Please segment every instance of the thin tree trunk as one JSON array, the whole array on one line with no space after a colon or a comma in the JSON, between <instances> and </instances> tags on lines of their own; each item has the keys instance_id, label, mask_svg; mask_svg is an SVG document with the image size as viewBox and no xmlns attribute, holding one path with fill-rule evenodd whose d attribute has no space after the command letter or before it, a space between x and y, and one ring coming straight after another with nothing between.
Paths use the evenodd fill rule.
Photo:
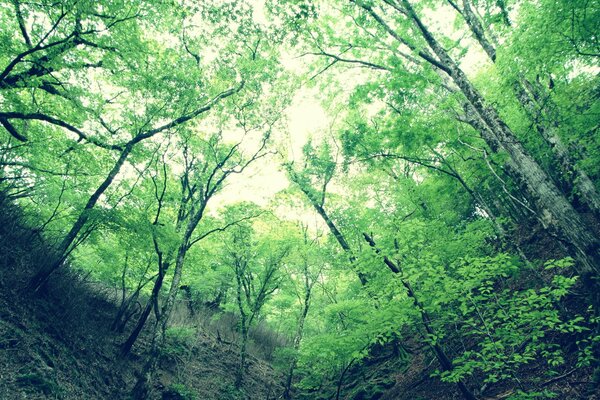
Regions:
<instances>
[{"instance_id":1,"label":"thin tree trunk","mask_svg":"<svg viewBox=\"0 0 600 400\"><path fill-rule=\"evenodd\" d=\"M353 364L355 360L356 359L352 359L348 364L342 371L338 380L336 391L336 395L335 400L339 400L341 392L343 386L343 382L346 374L349 369Z\"/></svg>"},{"instance_id":2,"label":"thin tree trunk","mask_svg":"<svg viewBox=\"0 0 600 400\"><path fill-rule=\"evenodd\" d=\"M351 264L355 264L356 258L353 254L352 250L344 236L339 230L322 205L302 183L291 167L288 170L291 178L298 186L303 193L304 193L311 204L326 224L340 246L348 255ZM363 286L367 284L367 278L362 272L358 272L357 275Z\"/></svg>"},{"instance_id":3,"label":"thin tree trunk","mask_svg":"<svg viewBox=\"0 0 600 400\"><path fill-rule=\"evenodd\" d=\"M159 351L158 341L159 321L157 320L154 325L151 345L151 349L148 355L147 360L142 371L141 372L132 391L131 396L133 400L147 400L149 397L151 389L150 384L152 382L158 361Z\"/></svg>"},{"instance_id":4,"label":"thin tree trunk","mask_svg":"<svg viewBox=\"0 0 600 400\"><path fill-rule=\"evenodd\" d=\"M208 199L202 201L199 209L188 223L181 242L178 249L175 267L169 292L162 308L161 317L162 332L163 338L168 325L168 322L175 303L176 297L180 287L180 283L187 252L190 246L190 239L193 233L203 216Z\"/></svg>"},{"instance_id":5,"label":"thin tree trunk","mask_svg":"<svg viewBox=\"0 0 600 400\"><path fill-rule=\"evenodd\" d=\"M136 326L126 341L121 345L120 352L121 357L125 357L130 351L140 334L153 308L155 308L158 302L158 297L163 284L164 277L167 269L168 269L168 262L165 264L160 263L159 269L159 273L154 284L151 296L148 301L145 308L140 317Z\"/></svg>"},{"instance_id":6,"label":"thin tree trunk","mask_svg":"<svg viewBox=\"0 0 600 400\"><path fill-rule=\"evenodd\" d=\"M111 330L117 332L122 333L128 321L136 312L134 311L130 311L132 304L136 304L140 294L141 290L151 281L159 275L155 273L155 275L138 286L132 294L128 297L120 308L111 326Z\"/></svg>"},{"instance_id":7,"label":"thin tree trunk","mask_svg":"<svg viewBox=\"0 0 600 400\"><path fill-rule=\"evenodd\" d=\"M415 307L420 313L423 325L427 333L429 339L437 337L435 330L433 327L429 314L425 309L423 305L418 298L411 285L407 280L401 277L402 273L400 268L386 256L382 259L386 265L392 272L400 276L400 281L407 291L407 295L411 298ZM445 351L437 341L431 341L427 340L437 358L441 366L444 371L451 371L453 368L452 363ZM462 380L458 380L457 385L464 398L468 400L478 400ZM380 253L373 239L367 234L363 233L365 241L374 249L376 253Z\"/></svg>"},{"instance_id":8,"label":"thin tree trunk","mask_svg":"<svg viewBox=\"0 0 600 400\"><path fill-rule=\"evenodd\" d=\"M71 246L89 219L92 211L101 196L112 183L114 179L119 172L133 148L133 144L129 143L124 148L119 157L105 179L89 198L87 203L68 233L64 238L56 250L56 254L52 261L39 271L31 280L28 287L33 292L38 291L45 283L51 274L61 266L72 249Z\"/></svg>"},{"instance_id":9,"label":"thin tree trunk","mask_svg":"<svg viewBox=\"0 0 600 400\"><path fill-rule=\"evenodd\" d=\"M240 364L236 376L236 387L240 387L242 383L243 379L245 359L246 355L246 347L248 327L247 326L247 316L244 307L242 297L242 281L244 272L239 264L236 265L237 299L238 306L240 313L240 321L242 336L242 340L240 352Z\"/></svg>"},{"instance_id":10,"label":"thin tree trunk","mask_svg":"<svg viewBox=\"0 0 600 400\"><path fill-rule=\"evenodd\" d=\"M242 341L240 351L240 363L239 368L236 375L236 381L235 383L237 388L240 388L243 382L246 362L247 352L248 329L244 325L242 322Z\"/></svg>"},{"instance_id":11,"label":"thin tree trunk","mask_svg":"<svg viewBox=\"0 0 600 400\"><path fill-rule=\"evenodd\" d=\"M293 342L293 348L295 352L292 360L287 374L284 395L283 395L285 399L291 399L291 390L293 379L293 375L298 361L297 357L297 353L300 347L301 341L302 341L304 324L309 311L312 286L309 284L305 284L305 291L304 304L303 309L298 321L298 325L296 331Z\"/></svg>"}]
</instances>

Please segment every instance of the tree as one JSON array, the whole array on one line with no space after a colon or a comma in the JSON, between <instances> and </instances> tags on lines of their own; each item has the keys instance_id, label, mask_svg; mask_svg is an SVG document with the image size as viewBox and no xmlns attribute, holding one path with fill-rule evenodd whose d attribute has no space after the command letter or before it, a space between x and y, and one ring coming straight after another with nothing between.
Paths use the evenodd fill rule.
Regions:
<instances>
[{"instance_id":1,"label":"tree","mask_svg":"<svg viewBox=\"0 0 600 400\"><path fill-rule=\"evenodd\" d=\"M414 75L416 69L432 87L446 90L463 99L467 112L472 117L481 137L492 152L500 152L506 158L508 166L507 171L513 179L525 187L527 201L542 222L553 234L557 234L579 261L578 268L589 288L588 293L595 292L594 283L598 270L598 243L587 221L573 206L523 144L495 107L491 106L482 93L465 73L451 51L447 51L422 19L419 12L410 1L369 2L355 1L352 7L341 7L342 17L347 19L353 35L342 37L333 32L311 35L311 41L319 49L327 49L323 43L332 42L344 52L350 52L354 57L332 57L333 51L325 50L314 53L333 60L330 64L344 64L363 67L384 74ZM366 56L375 54L379 59L365 61ZM391 67L390 59L398 62L401 67ZM348 45L348 39L356 39L357 43ZM378 42L377 46L368 45L369 40Z\"/></svg>"},{"instance_id":2,"label":"tree","mask_svg":"<svg viewBox=\"0 0 600 400\"><path fill-rule=\"evenodd\" d=\"M257 243L255 238L255 233L250 225L246 224L238 226L232 230L231 237L225 253L223 262L229 265L234 272L237 309L240 317L241 344L240 349L240 362L236 377L236 384L239 388L243 381L246 364L248 336L250 330L258 318L264 305L278 288L282 276L280 270L289 251L288 246L278 242L273 238L265 238Z\"/></svg>"},{"instance_id":3,"label":"tree","mask_svg":"<svg viewBox=\"0 0 600 400\"><path fill-rule=\"evenodd\" d=\"M577 165L560 137L556 112L552 112L552 101L550 97L550 92L555 86L554 80L550 77L552 87L548 89L538 82L534 84L521 74L517 73L517 77L512 83L517 99L529 115L539 133L556 158L562 173L558 174L558 180L566 180L570 189L566 195L573 197L580 197L587 206L594 214L597 220L600 215L600 195L586 172ZM462 7L452 1L448 0L449 4L461 15L474 37L484 50L492 62L496 63L496 53L497 41L492 33L486 31L476 13L470 0L462 0ZM571 6L574 14L580 6L571 3L566 7ZM546 114L546 120L542 117Z\"/></svg>"},{"instance_id":4,"label":"tree","mask_svg":"<svg viewBox=\"0 0 600 400\"><path fill-rule=\"evenodd\" d=\"M296 252L300 253L294 263L301 264L293 266L300 271L287 270L287 275L292 276L294 290L301 309L300 313L297 319L295 332L293 337L292 348L293 352L286 378L285 389L283 396L287 399L292 398L292 385L295 371L298 361L298 352L301 345L304 332L304 325L310 309L313 289L314 286L322 276L320 275L325 267L325 263L320 263L322 255L319 254L318 241L322 235L318 234L315 237L309 240L309 231L307 225L301 225L303 240Z\"/></svg>"},{"instance_id":5,"label":"tree","mask_svg":"<svg viewBox=\"0 0 600 400\"><path fill-rule=\"evenodd\" d=\"M422 324L426 332L426 340L431 346L441 366L444 371L451 371L453 367L452 362L446 351L437 340L439 336L432 324L432 319L412 287L409 281L401 277L403 273L400 267L385 255L380 261L395 274L399 276L400 281L406 290L407 295L412 301L414 306L420 315ZM328 184L333 177L334 165L331 161L325 162L327 174L322 189L321 202L317 201L311 187L306 185L306 177L303 182L290 168L292 180L300 186L302 191L329 227L332 234L346 253L351 251L347 243L334 224L322 208ZM315 157L307 158L307 162L313 167L315 172L307 168L307 173L322 173L322 169L318 168L323 164L323 158ZM476 397L463 381L459 379L457 383L459 389L465 399L476 399ZM339 398L341 387L345 373L357 357L353 357L342 370L338 385L336 398ZM380 252L371 236L363 232L362 234L366 242L379 254ZM363 286L368 284L368 280L360 269L358 273ZM324 155L326 161L329 155L327 151L328 147L324 146L325 150ZM369 342L363 347L361 354L368 350ZM356 257L351 254L351 262L356 263ZM307 146L307 153L311 148Z\"/></svg>"}]
</instances>

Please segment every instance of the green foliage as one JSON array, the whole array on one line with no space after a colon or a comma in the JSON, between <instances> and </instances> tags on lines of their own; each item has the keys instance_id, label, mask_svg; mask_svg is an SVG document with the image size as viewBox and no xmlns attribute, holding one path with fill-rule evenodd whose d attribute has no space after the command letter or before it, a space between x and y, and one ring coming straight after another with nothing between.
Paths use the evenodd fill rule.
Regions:
<instances>
[{"instance_id":1,"label":"green foliage","mask_svg":"<svg viewBox=\"0 0 600 400\"><path fill-rule=\"evenodd\" d=\"M545 338L552 335L580 333L588 331L584 317L577 315L565 319L560 313L558 305L561 300L575 284L577 278L556 274L548 286L520 290L513 288L502 289L497 279L493 279L486 273L474 283L472 269L474 262L462 267L459 272L466 282L470 283L456 300L456 317L462 326L461 333L464 339L473 338L477 344L474 348L464 352L454 360L454 370L441 373L442 380L454 382L476 373L484 374L486 383L515 379L518 368L523 365L541 359L545 360L550 370L560 366L565 362L562 348ZM548 262L546 268L563 268L572 265L572 260L566 259ZM505 273L499 273L496 278L506 277Z\"/></svg>"},{"instance_id":2,"label":"green foliage","mask_svg":"<svg viewBox=\"0 0 600 400\"><path fill-rule=\"evenodd\" d=\"M587 368L597 362L595 350L600 344L594 307L574 310L565 305L589 289L579 261L565 257L561 227L554 227L535 194L537 183L524 181L508 145L514 141L557 189L557 196L592 226L596 217L579 186L583 170L597 188L600 172L598 71L600 7L598 0L478 1L376 1L335 2L298 0L179 2L137 0L30 2L0 0L0 185L25 208L37 233L58 245L77 228L67 248L60 250L74 266L89 271L90 279L117 290L122 297L143 286L139 300L148 297L159 273L164 280L155 312L166 321L178 289L185 287L192 309L209 306L208 319L238 318L243 360L252 327L276 330L288 347L277 350L281 371L296 370L297 387L316 397L327 397L348 370L368 364L372 350L408 339L448 350L454 369L436 373L442 380L514 385L524 366L543 362L550 373L571 361L560 344L568 340L578 345L577 367ZM316 132L297 133L286 122L288 106L296 104L296 89L319 91L329 123ZM271 164L282 162L291 186L260 206L234 194L256 173L247 167L259 159L268 179L283 179ZM182 358L196 341L196 329L173 325L166 330L163 355ZM405 9L411 4L456 66L443 57ZM58 393L52 381L33 373L17 379L48 394ZM512 130L515 137L495 143L486 136L499 127ZM515 392L514 399L551 398L550 391ZM464 4L471 4L483 37L470 26ZM223 398L242 398L245 393L232 386L223 386ZM185 386L175 384L169 389L180 398L195 398ZM496 48L497 58L485 56L480 45L484 38ZM375 397L392 383L384 379L370 387ZM558 139L563 143L572 165L557 156ZM432 23L441 13L453 13L449 24ZM482 115L493 108L499 115L485 122ZM480 101L483 107L474 115L468 109ZM354 387L356 396L366 395L364 387ZM447 73L457 66L466 74Z\"/></svg>"},{"instance_id":3,"label":"green foliage","mask_svg":"<svg viewBox=\"0 0 600 400\"><path fill-rule=\"evenodd\" d=\"M513 400L523 400L542 399L546 399L557 398L558 395L548 390L538 391L530 391L526 392L521 390L517 390L516 393L508 397L508 399Z\"/></svg>"},{"instance_id":4,"label":"green foliage","mask_svg":"<svg viewBox=\"0 0 600 400\"><path fill-rule=\"evenodd\" d=\"M181 357L189 353L196 340L197 332L195 328L183 326L171 326L165 332L165 343L161 350L163 354L169 357Z\"/></svg>"},{"instance_id":5,"label":"green foliage","mask_svg":"<svg viewBox=\"0 0 600 400\"><path fill-rule=\"evenodd\" d=\"M217 383L218 388L220 386L219 395L223 400L240 400L245 398L243 390L235 387L235 385L221 381Z\"/></svg>"},{"instance_id":6,"label":"green foliage","mask_svg":"<svg viewBox=\"0 0 600 400\"><path fill-rule=\"evenodd\" d=\"M194 391L183 384L179 383L170 384L163 393L162 398L165 400L198 400L198 396Z\"/></svg>"}]
</instances>

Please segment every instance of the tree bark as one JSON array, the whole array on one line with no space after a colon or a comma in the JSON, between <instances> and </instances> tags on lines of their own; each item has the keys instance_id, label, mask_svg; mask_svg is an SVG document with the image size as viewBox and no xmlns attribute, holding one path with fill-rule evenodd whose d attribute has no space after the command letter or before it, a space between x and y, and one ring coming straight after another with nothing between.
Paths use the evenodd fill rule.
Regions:
<instances>
[{"instance_id":1,"label":"tree bark","mask_svg":"<svg viewBox=\"0 0 600 400\"><path fill-rule=\"evenodd\" d=\"M480 117L489 128L495 138L493 145L499 144L508 154L516 167L515 171L520 179L526 186L531 195L531 199L541 213L547 225L553 227L563 238L567 243L572 253L580 262L579 271L588 286L588 290L595 290L597 286L595 279L598 275L600 270L600 257L598 253L600 246L598 240L591 232L581 217L540 166L526 151L508 126L503 122L494 108L485 105L483 98L471 83L463 72L431 34L418 17L408 0L401 1L409 17L438 58L440 63L444 65L447 72Z\"/></svg>"},{"instance_id":2,"label":"tree bark","mask_svg":"<svg viewBox=\"0 0 600 400\"><path fill-rule=\"evenodd\" d=\"M539 93L531 93L531 97L527 92L526 88L529 87L529 92L535 90L532 85L518 81L514 83L514 89L518 99L524 108L534 121L535 125L537 131L556 157L559 165L563 172L560 176L560 180L564 181L568 184L570 191L574 198L579 198L588 208L593 214L597 222L600 222L600 194L586 172L581 169L572 158L567 147L561 139L558 131L558 127L550 123L544 123L537 120L536 116L543 114L543 107L536 102L532 98L540 97Z\"/></svg>"},{"instance_id":3,"label":"tree bark","mask_svg":"<svg viewBox=\"0 0 600 400\"><path fill-rule=\"evenodd\" d=\"M494 46L488 38L486 34L485 30L478 17L475 13L469 0L462 0L463 6L461 11L461 15L462 15L473 34L473 35L480 44L486 53L494 63L496 59L496 50Z\"/></svg>"},{"instance_id":4,"label":"tree bark","mask_svg":"<svg viewBox=\"0 0 600 400\"><path fill-rule=\"evenodd\" d=\"M540 88L535 88L522 77L515 81L513 86L517 99L534 121L536 129L556 157L564 173L560 180L565 180L574 191L574 195L582 200L592 212L597 221L600 221L600 194L587 174L578 166L569 153L568 149L562 142L556 126L552 124L546 124L538 122L536 116L543 112L543 106L535 101L541 98ZM469 0L463 0L463 9L459 11L476 39L492 62L496 63L496 50L492 41L488 40L485 30L477 16L473 11Z\"/></svg>"}]
</instances>

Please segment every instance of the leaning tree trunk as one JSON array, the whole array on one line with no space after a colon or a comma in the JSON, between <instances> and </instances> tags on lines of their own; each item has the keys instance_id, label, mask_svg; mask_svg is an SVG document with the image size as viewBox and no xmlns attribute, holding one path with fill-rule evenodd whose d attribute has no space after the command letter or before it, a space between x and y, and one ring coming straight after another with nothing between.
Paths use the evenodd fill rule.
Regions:
<instances>
[{"instance_id":1,"label":"leaning tree trunk","mask_svg":"<svg viewBox=\"0 0 600 400\"><path fill-rule=\"evenodd\" d=\"M535 160L527 152L511 130L502 120L495 109L484 104L484 99L471 83L460 68L430 33L415 12L408 0L401 0L408 15L438 58L440 62L476 112L489 128L495 137L495 142L499 144L508 154L520 181L524 183L530 193L532 202L541 213L546 225L555 229L567 244L573 254L580 263L579 270L590 292L594 292L597 288L597 279L600 269L599 242L579 214Z\"/></svg>"},{"instance_id":2,"label":"leaning tree trunk","mask_svg":"<svg viewBox=\"0 0 600 400\"><path fill-rule=\"evenodd\" d=\"M153 308L154 308L158 316L158 311L157 307L159 294L163 284L164 277L169 265L167 260L167 262L159 266L159 273L154 284L150 299L148 301L134 329L126 341L121 345L120 352L121 358L127 355L137 340Z\"/></svg>"},{"instance_id":3,"label":"leaning tree trunk","mask_svg":"<svg viewBox=\"0 0 600 400\"><path fill-rule=\"evenodd\" d=\"M288 170L291 180L297 184L300 189L306 196L310 203L321 217L328 227L331 233L345 253L348 254L350 263L354 265L356 261L356 258L353 253L351 248L343 234L339 230L334 222L324 208L322 203L318 201L310 190L306 187L303 184L295 172L290 166ZM357 275L363 287L367 282L367 278L365 274L359 271L358 270Z\"/></svg>"},{"instance_id":4,"label":"leaning tree trunk","mask_svg":"<svg viewBox=\"0 0 600 400\"><path fill-rule=\"evenodd\" d=\"M128 143L124 148L119 157L105 179L89 198L87 203L68 233L61 242L56 251L56 256L32 278L29 284L28 288L34 292L39 290L45 283L51 274L61 266L72 249L73 243L89 219L92 211L101 196L112 183L114 179L119 172L133 148L133 143Z\"/></svg>"},{"instance_id":5,"label":"leaning tree trunk","mask_svg":"<svg viewBox=\"0 0 600 400\"><path fill-rule=\"evenodd\" d=\"M573 197L579 199L592 213L596 221L600 221L600 194L594 184L585 171L580 168L572 158L567 147L560 137L557 126L551 123L544 124L536 121L536 129L544 141L552 151L563 173L560 175L560 179L566 182ZM543 113L543 108L534 101L527 92L525 88L529 86L531 91L536 89L528 85L518 81L514 85L514 89L518 99L530 116L535 120L536 116ZM534 98L539 97L539 93L530 93Z\"/></svg>"},{"instance_id":6,"label":"leaning tree trunk","mask_svg":"<svg viewBox=\"0 0 600 400\"><path fill-rule=\"evenodd\" d=\"M597 221L600 221L600 194L586 172L581 169L572 158L566 145L562 142L556 125L536 122L536 129L555 156L563 172L560 179L566 181L572 194L576 195L590 209ZM536 88L523 77L515 81L513 87L518 101L532 119L537 120L536 116L543 112L543 104L539 103L541 97L540 88ZM464 18L473 35L492 62L496 63L496 49L492 40L488 39L484 28L472 8L469 0L463 0L463 8L458 10Z\"/></svg>"}]
</instances>

